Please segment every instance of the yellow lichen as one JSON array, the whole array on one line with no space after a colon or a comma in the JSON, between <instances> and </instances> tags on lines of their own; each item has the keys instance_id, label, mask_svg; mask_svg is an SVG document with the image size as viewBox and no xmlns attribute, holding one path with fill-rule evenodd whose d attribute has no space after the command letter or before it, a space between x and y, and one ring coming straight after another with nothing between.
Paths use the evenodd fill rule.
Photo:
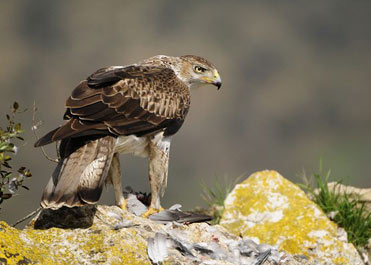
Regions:
<instances>
[{"instance_id":1,"label":"yellow lichen","mask_svg":"<svg viewBox=\"0 0 371 265\"><path fill-rule=\"evenodd\" d=\"M300 188L281 176L278 172L266 170L253 174L247 179L236 187L227 198L221 224L231 232L237 235L241 235L249 237L256 237L262 242L273 245L278 245L280 250L284 250L292 254L303 254L309 257L313 257L313 253L310 248L316 247L325 253L330 252L342 252L344 242L339 241L335 242L331 241L336 237L337 226L327 218L325 214L311 201L307 198L305 194ZM321 240L316 236L316 232L320 235ZM332 244L322 243L327 241ZM271 216L277 216L273 219Z\"/></svg>"},{"instance_id":2,"label":"yellow lichen","mask_svg":"<svg viewBox=\"0 0 371 265\"><path fill-rule=\"evenodd\" d=\"M32 263L52 264L52 260L48 259L48 252L46 248L42 248L27 245L27 241L22 239L19 235L20 231L14 228L9 227L5 222L0 222L0 262L2 259L8 263L5 264L16 264L25 263L23 264Z\"/></svg>"},{"instance_id":3,"label":"yellow lichen","mask_svg":"<svg viewBox=\"0 0 371 265\"><path fill-rule=\"evenodd\" d=\"M343 257L337 257L333 259L333 262L337 265L345 265L349 264L349 260L347 258Z\"/></svg>"},{"instance_id":4,"label":"yellow lichen","mask_svg":"<svg viewBox=\"0 0 371 265\"><path fill-rule=\"evenodd\" d=\"M5 222L0 222L0 264L82 264L81 257L90 263L102 264L109 261L109 264L131 264L135 265L150 264L146 252L146 243L143 239L139 241L136 235L136 231L127 229L123 232L109 229L103 231L97 228L91 229L65 229L53 228L45 230L36 230L30 229L20 230L9 227ZM128 244L128 239L135 244Z\"/></svg>"}]
</instances>

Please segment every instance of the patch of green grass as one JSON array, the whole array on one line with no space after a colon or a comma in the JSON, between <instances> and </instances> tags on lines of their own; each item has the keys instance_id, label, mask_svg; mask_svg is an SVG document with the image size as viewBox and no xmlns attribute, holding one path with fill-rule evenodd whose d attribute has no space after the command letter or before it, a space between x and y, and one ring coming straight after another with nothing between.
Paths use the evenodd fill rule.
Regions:
<instances>
[{"instance_id":1,"label":"patch of green grass","mask_svg":"<svg viewBox=\"0 0 371 265\"><path fill-rule=\"evenodd\" d=\"M216 178L214 186L210 187L205 184L206 183L201 183L202 188L202 192L201 197L207 204L209 208L208 213L214 217L210 224L219 224L219 223L224 211L224 202L227 196L232 190L234 187L244 175L244 174L235 179L234 181L230 181L226 176L222 182L220 178Z\"/></svg>"},{"instance_id":2,"label":"patch of green grass","mask_svg":"<svg viewBox=\"0 0 371 265\"><path fill-rule=\"evenodd\" d=\"M312 174L311 181L306 178L305 184L300 185L310 196L315 203L319 205L326 214L336 223L341 227L344 228L348 235L348 241L352 243L357 247L363 247L367 245L368 241L371 237L371 213L366 210L365 203L361 201L359 197L354 197L347 194L344 191L342 194L338 188L342 181L337 181L335 186L330 189L328 185L331 172L330 170L323 174L320 166L319 173Z\"/></svg>"}]
</instances>

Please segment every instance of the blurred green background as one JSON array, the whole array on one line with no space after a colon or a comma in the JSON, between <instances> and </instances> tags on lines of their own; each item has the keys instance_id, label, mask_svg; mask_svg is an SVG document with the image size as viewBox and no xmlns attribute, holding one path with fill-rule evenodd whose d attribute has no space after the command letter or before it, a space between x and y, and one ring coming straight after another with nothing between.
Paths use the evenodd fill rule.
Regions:
<instances>
[{"instance_id":1,"label":"blurred green background","mask_svg":"<svg viewBox=\"0 0 371 265\"><path fill-rule=\"evenodd\" d=\"M44 121L38 133L43 134L61 124L65 100L77 84L95 70L104 66L129 64L157 54L175 55L194 54L206 57L218 67L223 80L223 88L219 91L210 86L193 91L191 109L184 126L172 141L168 187L162 204L167 207L177 202L187 209L202 205L200 181L212 186L217 177L222 179L226 175L232 181L239 175L265 169L274 169L297 183L304 168L309 173L317 169L321 157L326 168L331 168L335 178L349 177L349 184L364 187L371 187L370 165L371 161L371 31L371 2L365 1L132 1L34 1L0 1L0 8L0 119L0 123L4 126L6 113L14 100L30 110L18 116L25 130L26 145L22 146L15 159L15 167L22 165L29 166L34 176L26 183L30 188L2 205L0 219L11 223L38 207L41 194L55 165L45 159L40 150L33 148L34 137L30 129L32 121L32 106L35 100L39 109L38 118ZM125 156L121 158L124 185L131 185L135 190L148 191L147 160ZM105 191L100 203L113 203L113 194L111 188ZM55 146L51 145L46 149L55 157Z\"/></svg>"}]
</instances>

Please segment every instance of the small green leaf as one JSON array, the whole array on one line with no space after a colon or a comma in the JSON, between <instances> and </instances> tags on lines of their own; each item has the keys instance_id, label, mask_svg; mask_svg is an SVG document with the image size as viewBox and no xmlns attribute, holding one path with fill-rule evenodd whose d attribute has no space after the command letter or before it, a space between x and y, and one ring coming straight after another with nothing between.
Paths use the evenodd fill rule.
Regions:
<instances>
[{"instance_id":1,"label":"small green leaf","mask_svg":"<svg viewBox=\"0 0 371 265\"><path fill-rule=\"evenodd\" d=\"M17 123L14 128L15 128L16 131L20 131L21 129L21 124L19 123Z\"/></svg>"},{"instance_id":2,"label":"small green leaf","mask_svg":"<svg viewBox=\"0 0 371 265\"><path fill-rule=\"evenodd\" d=\"M7 150L5 151L10 152L14 153L15 151L14 144L13 143L9 143L8 146Z\"/></svg>"},{"instance_id":3,"label":"small green leaf","mask_svg":"<svg viewBox=\"0 0 371 265\"><path fill-rule=\"evenodd\" d=\"M2 152L6 150L8 146L8 143L4 142L0 143L0 152Z\"/></svg>"},{"instance_id":4,"label":"small green leaf","mask_svg":"<svg viewBox=\"0 0 371 265\"><path fill-rule=\"evenodd\" d=\"M32 175L30 171L28 170L27 169L24 173L24 175L28 178L32 177Z\"/></svg>"}]
</instances>

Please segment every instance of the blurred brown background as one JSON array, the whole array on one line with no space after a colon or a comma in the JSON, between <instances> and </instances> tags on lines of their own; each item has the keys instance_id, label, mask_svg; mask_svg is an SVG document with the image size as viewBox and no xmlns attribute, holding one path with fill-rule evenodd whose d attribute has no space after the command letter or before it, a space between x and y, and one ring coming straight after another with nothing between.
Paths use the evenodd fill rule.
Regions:
<instances>
[{"instance_id":1,"label":"blurred brown background","mask_svg":"<svg viewBox=\"0 0 371 265\"><path fill-rule=\"evenodd\" d=\"M5 114L14 100L30 110L18 116L25 130L26 145L21 147L14 166L25 165L31 168L34 177L26 183L31 189L2 204L0 218L11 223L37 208L42 191L55 165L45 159L40 150L33 148L34 138L30 130L32 117L32 105L35 100L39 109L38 118L45 121L38 133L43 134L61 124L65 100L78 82L100 67L129 64L157 54L175 55L194 54L208 58L219 68L223 81L223 87L219 92L212 86L193 91L192 106L184 126L174 138L172 146L168 188L163 203L165 207L179 202L187 209L202 205L200 180L212 185L218 176L221 180L226 174L232 181L239 175L265 169L275 169L291 180L297 183L304 168L309 173L318 168L319 160L323 159L325 168L331 168L333 177L337 179L349 177L349 184L363 187L371 185L369 166L371 162L371 72L371 3L366 1L349 2L343 1L279 1L84 1L34 1L0 1L0 8L0 106L0 124L5 125ZM121 158L125 184L137 190L148 191L146 160L127 156ZM105 191L101 203L114 203L111 189ZM49 153L55 157L54 146L49 146Z\"/></svg>"}]
</instances>

